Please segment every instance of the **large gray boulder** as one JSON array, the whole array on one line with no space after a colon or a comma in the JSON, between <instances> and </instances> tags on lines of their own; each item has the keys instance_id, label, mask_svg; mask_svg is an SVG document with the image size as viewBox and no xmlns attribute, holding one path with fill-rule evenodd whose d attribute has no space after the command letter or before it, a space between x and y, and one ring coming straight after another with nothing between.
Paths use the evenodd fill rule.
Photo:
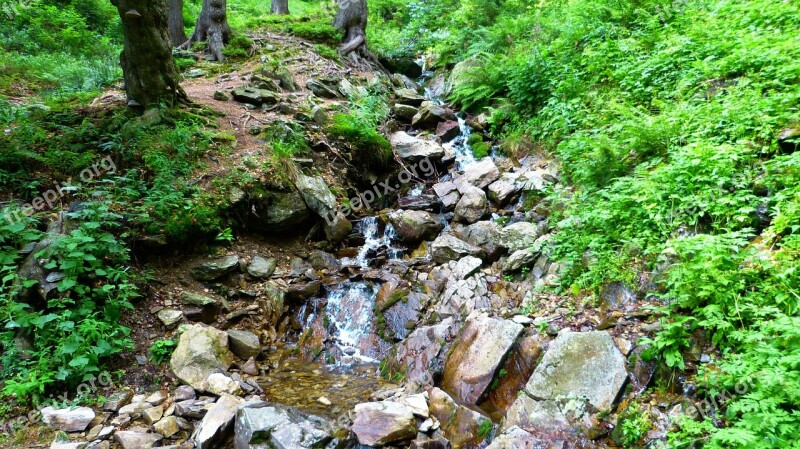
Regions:
<instances>
[{"instance_id":1,"label":"large gray boulder","mask_svg":"<svg viewBox=\"0 0 800 449\"><path fill-rule=\"evenodd\" d=\"M464 403L474 405L480 401L488 389L506 356L523 329L522 325L510 321L484 316L478 316L467 322L457 342L452 349L446 363L442 383L442 388Z\"/></svg>"},{"instance_id":2,"label":"large gray boulder","mask_svg":"<svg viewBox=\"0 0 800 449\"><path fill-rule=\"evenodd\" d=\"M355 408L355 418L351 430L356 436L360 444L367 446L382 446L399 443L410 440L416 436L416 420L412 409L406 405L389 401L357 404Z\"/></svg>"},{"instance_id":3,"label":"large gray boulder","mask_svg":"<svg viewBox=\"0 0 800 449\"><path fill-rule=\"evenodd\" d=\"M456 180L456 184L462 192L467 185L471 185L483 189L490 185L498 179L500 175L499 170L490 157L486 157L469 166L464 170L464 174Z\"/></svg>"},{"instance_id":4,"label":"large gray boulder","mask_svg":"<svg viewBox=\"0 0 800 449\"><path fill-rule=\"evenodd\" d=\"M207 261L193 268L191 272L192 277L199 281L213 281L222 277L238 268L239 261L239 257L235 255L231 255L220 258Z\"/></svg>"},{"instance_id":5,"label":"large gray boulder","mask_svg":"<svg viewBox=\"0 0 800 449\"><path fill-rule=\"evenodd\" d=\"M390 141L391 145L398 157L409 162L416 162L424 159L437 160L441 160L445 154L445 150L441 145L434 141L426 140L411 136L403 131L394 132L390 137Z\"/></svg>"},{"instance_id":6,"label":"large gray boulder","mask_svg":"<svg viewBox=\"0 0 800 449\"><path fill-rule=\"evenodd\" d=\"M505 248L501 246L502 227L494 221L480 221L468 226L459 232L459 237L470 244L479 247L486 253L488 258L493 259L501 253Z\"/></svg>"},{"instance_id":7,"label":"large gray boulder","mask_svg":"<svg viewBox=\"0 0 800 449\"><path fill-rule=\"evenodd\" d=\"M435 129L438 123L446 121L456 120L455 113L450 109L444 106L438 104L432 101L423 101L420 106L418 113L412 118L412 126L425 129Z\"/></svg>"},{"instance_id":8,"label":"large gray boulder","mask_svg":"<svg viewBox=\"0 0 800 449\"><path fill-rule=\"evenodd\" d=\"M243 87L232 91L233 99L238 102L259 106L266 104L271 105L278 103L280 100L280 96L274 92L269 90L251 87Z\"/></svg>"},{"instance_id":9,"label":"large gray boulder","mask_svg":"<svg viewBox=\"0 0 800 449\"><path fill-rule=\"evenodd\" d=\"M214 373L225 373L232 363L233 356L228 349L228 334L214 328L197 324L191 327L180 336L179 342L172 355L170 363L173 372L178 378L198 391L206 391L208 376Z\"/></svg>"},{"instance_id":10,"label":"large gray boulder","mask_svg":"<svg viewBox=\"0 0 800 449\"><path fill-rule=\"evenodd\" d=\"M49 427L66 432L79 432L84 430L95 417L95 413L91 408L83 407L56 409L52 407L46 407L41 410L42 421Z\"/></svg>"},{"instance_id":11,"label":"large gray boulder","mask_svg":"<svg viewBox=\"0 0 800 449\"><path fill-rule=\"evenodd\" d=\"M523 268L534 264L536 258L540 253L530 248L519 250L510 255L503 268L503 271L507 273L511 273L519 271Z\"/></svg>"},{"instance_id":12,"label":"large gray boulder","mask_svg":"<svg viewBox=\"0 0 800 449\"><path fill-rule=\"evenodd\" d=\"M421 105L426 99L415 90L407 88L396 89L395 93L397 97L397 102L417 107Z\"/></svg>"},{"instance_id":13,"label":"large gray boulder","mask_svg":"<svg viewBox=\"0 0 800 449\"><path fill-rule=\"evenodd\" d=\"M228 330L228 335L229 347L231 351L243 360L258 356L261 351L259 337L251 332L242 330L234 330Z\"/></svg>"},{"instance_id":14,"label":"large gray boulder","mask_svg":"<svg viewBox=\"0 0 800 449\"><path fill-rule=\"evenodd\" d=\"M462 222L468 224L475 223L489 213L489 204L486 195L483 190L476 187L468 186L463 193L455 208L454 221Z\"/></svg>"},{"instance_id":15,"label":"large gray boulder","mask_svg":"<svg viewBox=\"0 0 800 449\"><path fill-rule=\"evenodd\" d=\"M282 405L263 402L254 402L243 405L236 414L234 444L236 449L266 449L270 448L297 449L313 449L324 448L332 439L327 430L329 426L325 420L316 416L304 414L296 409Z\"/></svg>"},{"instance_id":16,"label":"large gray boulder","mask_svg":"<svg viewBox=\"0 0 800 449\"><path fill-rule=\"evenodd\" d=\"M454 318L447 318L435 325L416 328L406 339L399 343L389 364L392 371L406 373L406 381L411 384L416 385L433 384L433 373L443 371L445 357L452 341L453 341L459 330Z\"/></svg>"},{"instance_id":17,"label":"large gray boulder","mask_svg":"<svg viewBox=\"0 0 800 449\"><path fill-rule=\"evenodd\" d=\"M206 449L215 448L229 435L233 428L233 423L239 408L245 401L241 398L227 394L223 394L219 399L208 411L203 418L200 424L196 427L191 439L194 443L196 449Z\"/></svg>"},{"instance_id":18,"label":"large gray boulder","mask_svg":"<svg viewBox=\"0 0 800 449\"><path fill-rule=\"evenodd\" d=\"M349 234L352 229L352 225L342 213L338 212L336 199L326 182L320 177L312 177L301 174L297 177L296 186L307 206L319 216L325 219L324 229L327 239L334 243L339 243Z\"/></svg>"},{"instance_id":19,"label":"large gray boulder","mask_svg":"<svg viewBox=\"0 0 800 449\"><path fill-rule=\"evenodd\" d=\"M272 258L267 259L259 256L255 256L247 267L246 270L249 275L257 279L267 279L273 275L277 267L277 261Z\"/></svg>"},{"instance_id":20,"label":"large gray boulder","mask_svg":"<svg viewBox=\"0 0 800 449\"><path fill-rule=\"evenodd\" d=\"M253 203L251 212L254 220L252 226L263 231L274 232L284 232L296 230L298 226L305 224L313 215L298 191L284 192L268 191L256 193L252 199Z\"/></svg>"},{"instance_id":21,"label":"large gray boulder","mask_svg":"<svg viewBox=\"0 0 800 449\"><path fill-rule=\"evenodd\" d=\"M533 398L544 400L567 396L584 397L596 409L602 411L610 410L628 377L625 360L609 334L603 331L585 332L574 332L564 331L553 341L525 387L525 391Z\"/></svg>"},{"instance_id":22,"label":"large gray boulder","mask_svg":"<svg viewBox=\"0 0 800 449\"><path fill-rule=\"evenodd\" d=\"M402 241L410 243L415 243L424 240L432 239L442 230L444 226L439 217L429 212L413 210L398 210L390 213L387 217Z\"/></svg>"},{"instance_id":23,"label":"large gray boulder","mask_svg":"<svg viewBox=\"0 0 800 449\"><path fill-rule=\"evenodd\" d=\"M474 256L479 257L481 254L481 249L467 243L451 234L445 233L436 238L431 245L431 254L435 262L442 264L452 260L459 260L466 256Z\"/></svg>"},{"instance_id":24,"label":"large gray boulder","mask_svg":"<svg viewBox=\"0 0 800 449\"><path fill-rule=\"evenodd\" d=\"M503 228L500 240L501 244L512 252L533 247L537 240L547 232L547 224L544 220L543 222L536 224L528 222L520 222L514 223ZM542 248L536 248L537 250Z\"/></svg>"},{"instance_id":25,"label":"large gray boulder","mask_svg":"<svg viewBox=\"0 0 800 449\"><path fill-rule=\"evenodd\" d=\"M521 183L519 181L519 175L514 173L503 173L500 178L488 186L488 197L500 206L504 206L521 191L522 187Z\"/></svg>"}]
</instances>

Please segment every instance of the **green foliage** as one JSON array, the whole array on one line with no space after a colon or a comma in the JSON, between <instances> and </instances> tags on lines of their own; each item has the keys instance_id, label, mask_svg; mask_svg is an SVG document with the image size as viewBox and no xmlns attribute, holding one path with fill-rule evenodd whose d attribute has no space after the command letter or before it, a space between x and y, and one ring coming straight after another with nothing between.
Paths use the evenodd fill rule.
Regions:
<instances>
[{"instance_id":1,"label":"green foliage","mask_svg":"<svg viewBox=\"0 0 800 449\"><path fill-rule=\"evenodd\" d=\"M379 95L368 95L360 98L354 98L352 107L349 113L339 113L334 115L330 124L327 128L327 132L331 137L342 140L347 143L351 150L355 162L367 168L379 170L384 169L388 164L392 156L391 146L386 138L377 131L377 126L385 120L389 111L384 97Z\"/></svg>"},{"instance_id":2,"label":"green foliage","mask_svg":"<svg viewBox=\"0 0 800 449\"><path fill-rule=\"evenodd\" d=\"M481 422L478 429L478 435L482 438L488 438L491 433L493 429L493 425L491 421L487 419Z\"/></svg>"},{"instance_id":3,"label":"green foliage","mask_svg":"<svg viewBox=\"0 0 800 449\"><path fill-rule=\"evenodd\" d=\"M491 147L489 143L483 141L483 137L479 134L476 133L471 135L467 142L473 154L476 159L481 159L488 156L490 151Z\"/></svg>"},{"instance_id":4,"label":"green foliage","mask_svg":"<svg viewBox=\"0 0 800 449\"><path fill-rule=\"evenodd\" d=\"M231 58L248 58L251 54L254 45L252 40L244 34L239 33L235 33L223 50L224 56Z\"/></svg>"},{"instance_id":5,"label":"green foliage","mask_svg":"<svg viewBox=\"0 0 800 449\"><path fill-rule=\"evenodd\" d=\"M316 44L314 47L315 52L321 56L335 61L340 59L339 54L335 49L325 45L320 44Z\"/></svg>"},{"instance_id":6,"label":"green foliage","mask_svg":"<svg viewBox=\"0 0 800 449\"><path fill-rule=\"evenodd\" d=\"M652 422L645 409L640 405L636 403L632 403L625 411L620 414L617 425L612 432L612 439L619 445L624 448L637 448L642 447L643 440L652 426Z\"/></svg>"},{"instance_id":7,"label":"green foliage","mask_svg":"<svg viewBox=\"0 0 800 449\"><path fill-rule=\"evenodd\" d=\"M177 346L177 342L173 339L162 339L154 342L153 343L150 348L150 359L154 361L155 363L160 364L166 363L170 359L173 352Z\"/></svg>"}]
</instances>

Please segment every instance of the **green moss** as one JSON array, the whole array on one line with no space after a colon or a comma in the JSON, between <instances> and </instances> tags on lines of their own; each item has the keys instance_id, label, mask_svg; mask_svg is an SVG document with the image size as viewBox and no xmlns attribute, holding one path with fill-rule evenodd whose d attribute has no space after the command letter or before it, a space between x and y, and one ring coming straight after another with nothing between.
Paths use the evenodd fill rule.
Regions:
<instances>
[{"instance_id":1,"label":"green moss","mask_svg":"<svg viewBox=\"0 0 800 449\"><path fill-rule=\"evenodd\" d=\"M345 141L349 146L353 155L354 162L369 169L385 169L392 157L392 149L387 139L376 131L374 127L366 124L355 115L340 113L333 116L332 123L328 126L327 131L330 136Z\"/></svg>"}]
</instances>

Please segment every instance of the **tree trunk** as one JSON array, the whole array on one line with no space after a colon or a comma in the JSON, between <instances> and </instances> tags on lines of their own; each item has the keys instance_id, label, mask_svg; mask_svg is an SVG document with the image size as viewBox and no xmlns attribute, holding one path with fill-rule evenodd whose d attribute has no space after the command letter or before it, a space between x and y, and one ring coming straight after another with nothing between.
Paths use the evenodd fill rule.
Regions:
<instances>
[{"instance_id":1,"label":"tree trunk","mask_svg":"<svg viewBox=\"0 0 800 449\"><path fill-rule=\"evenodd\" d=\"M362 47L365 47L366 41L366 32L368 12L366 0L339 0L337 3L339 8L333 22L333 26L345 33L340 51L345 56Z\"/></svg>"},{"instance_id":2,"label":"tree trunk","mask_svg":"<svg viewBox=\"0 0 800 449\"><path fill-rule=\"evenodd\" d=\"M183 0L168 0L169 9L168 20L168 25L170 40L173 47L177 47L183 44L187 39L184 28L183 17Z\"/></svg>"},{"instance_id":3,"label":"tree trunk","mask_svg":"<svg viewBox=\"0 0 800 449\"><path fill-rule=\"evenodd\" d=\"M194 32L190 39L183 44L182 48L187 49L195 42L207 42L209 52L212 56L213 60L224 61L225 58L222 52L223 48L229 41L232 36L232 31L227 22L226 9L226 0L204 0L200 16L198 17Z\"/></svg>"},{"instance_id":4,"label":"tree trunk","mask_svg":"<svg viewBox=\"0 0 800 449\"><path fill-rule=\"evenodd\" d=\"M286 15L290 14L288 4L288 0L271 0L271 13L279 15Z\"/></svg>"},{"instance_id":5,"label":"tree trunk","mask_svg":"<svg viewBox=\"0 0 800 449\"><path fill-rule=\"evenodd\" d=\"M168 13L166 0L110 0L117 8L123 24L124 46L119 60L123 71L129 107L146 109L157 107L163 102L171 106L178 101L188 102L188 98L178 83L178 73L173 61L167 29Z\"/></svg>"}]
</instances>

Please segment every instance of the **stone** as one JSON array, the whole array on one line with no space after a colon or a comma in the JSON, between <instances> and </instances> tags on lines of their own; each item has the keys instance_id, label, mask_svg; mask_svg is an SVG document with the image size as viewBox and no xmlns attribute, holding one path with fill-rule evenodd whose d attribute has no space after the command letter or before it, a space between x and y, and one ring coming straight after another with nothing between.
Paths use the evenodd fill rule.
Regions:
<instances>
[{"instance_id":1,"label":"stone","mask_svg":"<svg viewBox=\"0 0 800 449\"><path fill-rule=\"evenodd\" d=\"M173 436L181 430L178 422L178 418L174 416L168 416L155 423L153 426L154 431L166 438Z\"/></svg>"},{"instance_id":2,"label":"stone","mask_svg":"<svg viewBox=\"0 0 800 449\"><path fill-rule=\"evenodd\" d=\"M232 430L235 417L239 408L245 401L238 397L226 394L221 396L217 402L210 408L194 431L190 439L194 441L196 449L207 449L215 447L229 435Z\"/></svg>"},{"instance_id":3,"label":"stone","mask_svg":"<svg viewBox=\"0 0 800 449\"><path fill-rule=\"evenodd\" d=\"M260 74L279 83L279 87L289 92L294 92L298 90L298 88L290 71L285 67L277 67L270 65L265 65L261 70Z\"/></svg>"},{"instance_id":4,"label":"stone","mask_svg":"<svg viewBox=\"0 0 800 449\"><path fill-rule=\"evenodd\" d=\"M403 88L395 90L395 94L399 103L405 104L417 107L421 105L426 99L415 90L407 88Z\"/></svg>"},{"instance_id":5,"label":"stone","mask_svg":"<svg viewBox=\"0 0 800 449\"><path fill-rule=\"evenodd\" d=\"M231 97L230 95L223 91L215 91L213 95L213 99L219 101L230 101Z\"/></svg>"},{"instance_id":6,"label":"stone","mask_svg":"<svg viewBox=\"0 0 800 449\"><path fill-rule=\"evenodd\" d=\"M298 282L289 285L286 291L286 299L297 301L302 301L319 294L322 287L321 281L313 281L311 282Z\"/></svg>"},{"instance_id":7,"label":"stone","mask_svg":"<svg viewBox=\"0 0 800 449\"><path fill-rule=\"evenodd\" d=\"M394 372L406 372L406 382L413 385L433 384L433 373L442 373L444 366L444 360L451 343L457 334L459 329L453 318L447 318L435 325L420 327L416 329L405 339L397 345L394 357L387 357L389 369Z\"/></svg>"},{"instance_id":8,"label":"stone","mask_svg":"<svg viewBox=\"0 0 800 449\"><path fill-rule=\"evenodd\" d=\"M624 282L612 282L605 286L600 293L601 302L600 306L602 310L625 310L627 306L634 304L636 300L636 295L626 286Z\"/></svg>"},{"instance_id":9,"label":"stone","mask_svg":"<svg viewBox=\"0 0 800 449\"><path fill-rule=\"evenodd\" d=\"M503 173L500 178L488 186L488 197L499 206L506 206L521 190L521 185L517 182L519 177L511 173Z\"/></svg>"},{"instance_id":10,"label":"stone","mask_svg":"<svg viewBox=\"0 0 800 449\"><path fill-rule=\"evenodd\" d=\"M790 154L797 151L800 140L800 126L791 126L781 130L777 136L779 146L783 154Z\"/></svg>"},{"instance_id":11,"label":"stone","mask_svg":"<svg viewBox=\"0 0 800 449\"><path fill-rule=\"evenodd\" d=\"M214 328L196 324L181 334L178 345L173 352L170 363L173 373L182 381L198 391L204 391L207 387L206 379L213 373L226 372L232 363L233 357L228 348L228 338L227 334Z\"/></svg>"},{"instance_id":12,"label":"stone","mask_svg":"<svg viewBox=\"0 0 800 449\"><path fill-rule=\"evenodd\" d=\"M105 403L103 405L103 410L114 412L118 412L120 408L130 403L134 395L132 391L128 389L125 389L116 391L108 396Z\"/></svg>"},{"instance_id":13,"label":"stone","mask_svg":"<svg viewBox=\"0 0 800 449\"><path fill-rule=\"evenodd\" d=\"M428 296L422 293L406 291L403 300L398 301L387 309L381 312L384 318L383 323L378 323L378 333L387 341L395 340L400 341L407 337L420 318L425 306L430 299Z\"/></svg>"},{"instance_id":14,"label":"stone","mask_svg":"<svg viewBox=\"0 0 800 449\"><path fill-rule=\"evenodd\" d=\"M536 225L525 221L511 224L503 228L500 238L501 244L512 252L523 249L528 249L535 246L537 240L545 234L547 227L545 222Z\"/></svg>"},{"instance_id":15,"label":"stone","mask_svg":"<svg viewBox=\"0 0 800 449\"><path fill-rule=\"evenodd\" d=\"M120 445L122 449L151 449L164 438L160 435L155 433L151 433L135 431L117 431L114 435L115 440Z\"/></svg>"},{"instance_id":16,"label":"stone","mask_svg":"<svg viewBox=\"0 0 800 449\"><path fill-rule=\"evenodd\" d=\"M246 270L249 275L257 279L267 279L273 275L277 266L277 261L272 258L267 259L256 255L247 266Z\"/></svg>"},{"instance_id":17,"label":"stone","mask_svg":"<svg viewBox=\"0 0 800 449\"><path fill-rule=\"evenodd\" d=\"M229 349L236 355L242 359L245 360L259 355L261 351L259 337L252 333L252 332L240 330L229 330L228 335Z\"/></svg>"},{"instance_id":18,"label":"stone","mask_svg":"<svg viewBox=\"0 0 800 449\"><path fill-rule=\"evenodd\" d=\"M318 78L312 78L307 81L306 86L315 95L319 97L332 99L341 98L342 96L339 89L339 80L332 77L322 77Z\"/></svg>"},{"instance_id":19,"label":"stone","mask_svg":"<svg viewBox=\"0 0 800 449\"><path fill-rule=\"evenodd\" d=\"M129 415L134 418L140 417L143 412L147 409L152 405L143 401L134 401L127 405L120 408L119 413L121 415Z\"/></svg>"},{"instance_id":20,"label":"stone","mask_svg":"<svg viewBox=\"0 0 800 449\"><path fill-rule=\"evenodd\" d=\"M50 449L83 449L87 447L88 443L84 442L77 442L61 441L57 435L55 440L50 444Z\"/></svg>"},{"instance_id":21,"label":"stone","mask_svg":"<svg viewBox=\"0 0 800 449\"><path fill-rule=\"evenodd\" d=\"M338 211L333 215L328 215L322 218L325 218L324 229L325 237L327 241L335 245L339 244L348 237L353 228L352 224L343 213Z\"/></svg>"},{"instance_id":22,"label":"stone","mask_svg":"<svg viewBox=\"0 0 800 449\"><path fill-rule=\"evenodd\" d=\"M240 395L242 392L241 386L234 380L222 373L214 373L207 377L206 381L208 385L207 388L207 392L218 396L229 395Z\"/></svg>"},{"instance_id":23,"label":"stone","mask_svg":"<svg viewBox=\"0 0 800 449\"><path fill-rule=\"evenodd\" d=\"M431 212L438 211L441 203L437 196L424 194L409 196L398 198L398 205L400 209L415 210L419 211L424 210Z\"/></svg>"},{"instance_id":24,"label":"stone","mask_svg":"<svg viewBox=\"0 0 800 449\"><path fill-rule=\"evenodd\" d=\"M431 388L428 392L430 413L441 425L441 430L445 438L450 441L452 449L472 448L477 447L483 442L484 436L480 434L480 430L484 423L491 421L488 417L477 411L456 403L449 395L439 388Z\"/></svg>"},{"instance_id":25,"label":"stone","mask_svg":"<svg viewBox=\"0 0 800 449\"><path fill-rule=\"evenodd\" d=\"M440 138L443 142L447 142L457 137L461 134L461 130L458 122L453 120L439 123L436 128L435 135Z\"/></svg>"},{"instance_id":26,"label":"stone","mask_svg":"<svg viewBox=\"0 0 800 449\"><path fill-rule=\"evenodd\" d=\"M336 199L324 179L320 177L313 177L300 174L295 182L295 184L300 194L309 208L322 218L337 207Z\"/></svg>"},{"instance_id":27,"label":"stone","mask_svg":"<svg viewBox=\"0 0 800 449\"><path fill-rule=\"evenodd\" d=\"M420 106L418 112L412 119L412 126L421 129L434 129L440 122L457 120L453 111L432 101L423 101Z\"/></svg>"},{"instance_id":28,"label":"stone","mask_svg":"<svg viewBox=\"0 0 800 449\"><path fill-rule=\"evenodd\" d=\"M393 400L396 402L409 407L415 416L425 419L429 417L430 415L428 404L428 393L426 392L400 397Z\"/></svg>"},{"instance_id":29,"label":"stone","mask_svg":"<svg viewBox=\"0 0 800 449\"><path fill-rule=\"evenodd\" d=\"M493 260L501 254L504 248L501 245L502 227L497 223L493 221L480 221L468 226L459 232L459 237L470 244L480 248L484 252L489 260Z\"/></svg>"},{"instance_id":30,"label":"stone","mask_svg":"<svg viewBox=\"0 0 800 449\"><path fill-rule=\"evenodd\" d=\"M439 217L430 212L413 210L397 210L388 214L388 218L401 240L408 243L415 243L420 241L433 239L444 227Z\"/></svg>"},{"instance_id":31,"label":"stone","mask_svg":"<svg viewBox=\"0 0 800 449\"><path fill-rule=\"evenodd\" d=\"M116 427L112 426L104 426L103 424L99 424L94 427L86 434L86 438L88 441L99 440L103 440L109 438L113 433Z\"/></svg>"},{"instance_id":32,"label":"stone","mask_svg":"<svg viewBox=\"0 0 800 449\"><path fill-rule=\"evenodd\" d=\"M586 398L593 407L601 411L610 411L628 376L625 360L609 334L601 331L585 332L562 331L553 341L525 387L526 394L541 400L555 399L560 396L572 396Z\"/></svg>"},{"instance_id":33,"label":"stone","mask_svg":"<svg viewBox=\"0 0 800 449\"><path fill-rule=\"evenodd\" d=\"M254 106L259 107L265 104L270 105L276 104L280 101L280 97L278 94L267 89L263 89L251 87L242 87L232 91L232 96L234 100L241 103L250 104Z\"/></svg>"},{"instance_id":34,"label":"stone","mask_svg":"<svg viewBox=\"0 0 800 449\"><path fill-rule=\"evenodd\" d=\"M475 405L483 398L506 356L524 327L511 321L481 316L472 319L467 322L458 340L451 350L445 366L442 388L452 394L458 399L469 405Z\"/></svg>"},{"instance_id":35,"label":"stone","mask_svg":"<svg viewBox=\"0 0 800 449\"><path fill-rule=\"evenodd\" d=\"M393 109L394 114L397 118L401 119L405 122L410 123L413 118L418 112L418 108L410 105L396 103Z\"/></svg>"},{"instance_id":36,"label":"stone","mask_svg":"<svg viewBox=\"0 0 800 449\"><path fill-rule=\"evenodd\" d=\"M541 338L537 334L523 336L519 338L510 352L502 368L505 375L498 379L497 384L493 385L489 393L489 400L496 410L504 412L510 408L531 376L542 353Z\"/></svg>"},{"instance_id":37,"label":"stone","mask_svg":"<svg viewBox=\"0 0 800 449\"><path fill-rule=\"evenodd\" d=\"M282 405L258 401L247 403L236 414L234 442L235 449L262 449L269 448L304 449L314 449L327 447L332 439L327 430L331 427L330 423L319 417L305 414L294 408Z\"/></svg>"},{"instance_id":38,"label":"stone","mask_svg":"<svg viewBox=\"0 0 800 449\"><path fill-rule=\"evenodd\" d=\"M194 389L190 386L186 385L182 385L177 387L173 393L173 401L178 402L193 399L195 399L196 393Z\"/></svg>"},{"instance_id":39,"label":"stone","mask_svg":"<svg viewBox=\"0 0 800 449\"><path fill-rule=\"evenodd\" d=\"M511 273L519 271L523 268L534 264L539 253L530 248L520 250L516 251L507 259L503 268L503 272L507 273Z\"/></svg>"},{"instance_id":40,"label":"stone","mask_svg":"<svg viewBox=\"0 0 800 449\"><path fill-rule=\"evenodd\" d=\"M165 391L160 390L151 394L144 399L143 401L155 406L159 405L165 402L167 398L167 395Z\"/></svg>"},{"instance_id":41,"label":"stone","mask_svg":"<svg viewBox=\"0 0 800 449\"><path fill-rule=\"evenodd\" d=\"M269 191L256 194L252 207L252 216L259 219L251 223L254 228L269 232L286 232L296 230L298 226L302 225L312 218L310 210L297 190L287 192L281 192Z\"/></svg>"},{"instance_id":42,"label":"stone","mask_svg":"<svg viewBox=\"0 0 800 449\"><path fill-rule=\"evenodd\" d=\"M485 192L479 188L471 186L462 191L462 195L455 208L455 214L453 220L469 224L475 223L489 213L489 205Z\"/></svg>"},{"instance_id":43,"label":"stone","mask_svg":"<svg viewBox=\"0 0 800 449\"><path fill-rule=\"evenodd\" d=\"M467 243L451 234L446 233L438 236L431 245L431 254L434 261L441 264L445 263L452 260L458 260L467 256L481 256L481 249Z\"/></svg>"},{"instance_id":44,"label":"stone","mask_svg":"<svg viewBox=\"0 0 800 449\"><path fill-rule=\"evenodd\" d=\"M164 408L159 405L145 409L142 413L142 417L145 422L149 425L153 424L162 418L164 412Z\"/></svg>"},{"instance_id":45,"label":"stone","mask_svg":"<svg viewBox=\"0 0 800 449\"><path fill-rule=\"evenodd\" d=\"M461 279L465 279L479 271L483 263L481 259L471 256L466 256L458 261L455 266L453 270L453 274L456 278Z\"/></svg>"},{"instance_id":46,"label":"stone","mask_svg":"<svg viewBox=\"0 0 800 449\"><path fill-rule=\"evenodd\" d=\"M439 144L433 141L421 139L410 135L402 131L394 132L390 137L390 141L391 145L398 157L409 162L417 162L424 159L435 160L441 160L445 154L444 148Z\"/></svg>"},{"instance_id":47,"label":"stone","mask_svg":"<svg viewBox=\"0 0 800 449\"><path fill-rule=\"evenodd\" d=\"M355 418L351 429L360 444L368 446L384 446L390 444L396 444L411 440L416 436L416 421L412 409L405 405L396 402L385 401L381 402L362 403L355 406Z\"/></svg>"},{"instance_id":48,"label":"stone","mask_svg":"<svg viewBox=\"0 0 800 449\"><path fill-rule=\"evenodd\" d=\"M83 407L56 409L52 407L45 407L40 411L43 423L52 428L66 432L80 432L85 430L95 417L95 413L91 408Z\"/></svg>"},{"instance_id":49,"label":"stone","mask_svg":"<svg viewBox=\"0 0 800 449\"><path fill-rule=\"evenodd\" d=\"M181 417L193 419L200 419L204 417L207 411L206 406L210 403L206 401L194 399L191 399L175 403L175 415Z\"/></svg>"},{"instance_id":50,"label":"stone","mask_svg":"<svg viewBox=\"0 0 800 449\"><path fill-rule=\"evenodd\" d=\"M464 170L464 174L456 180L456 184L463 193L463 189L468 185L484 189L498 179L500 175L497 167L490 157L486 157L470 165Z\"/></svg>"},{"instance_id":51,"label":"stone","mask_svg":"<svg viewBox=\"0 0 800 449\"><path fill-rule=\"evenodd\" d=\"M192 277L199 281L214 281L237 269L239 265L239 257L234 255L230 256L227 256L205 262L195 267L191 271Z\"/></svg>"},{"instance_id":52,"label":"stone","mask_svg":"<svg viewBox=\"0 0 800 449\"><path fill-rule=\"evenodd\" d=\"M183 318L183 313L181 310L171 309L161 309L157 314L157 318L161 321L164 326L168 328L172 328L178 324Z\"/></svg>"},{"instance_id":53,"label":"stone","mask_svg":"<svg viewBox=\"0 0 800 449\"><path fill-rule=\"evenodd\" d=\"M248 375L255 376L259 374L259 369L257 364L255 361L254 357L250 357L241 367L243 373Z\"/></svg>"},{"instance_id":54,"label":"stone","mask_svg":"<svg viewBox=\"0 0 800 449\"><path fill-rule=\"evenodd\" d=\"M566 442L553 438L541 439L528 432L527 432L515 426L510 428L500 435L498 435L486 449L514 449L527 448L566 449Z\"/></svg>"}]
</instances>

